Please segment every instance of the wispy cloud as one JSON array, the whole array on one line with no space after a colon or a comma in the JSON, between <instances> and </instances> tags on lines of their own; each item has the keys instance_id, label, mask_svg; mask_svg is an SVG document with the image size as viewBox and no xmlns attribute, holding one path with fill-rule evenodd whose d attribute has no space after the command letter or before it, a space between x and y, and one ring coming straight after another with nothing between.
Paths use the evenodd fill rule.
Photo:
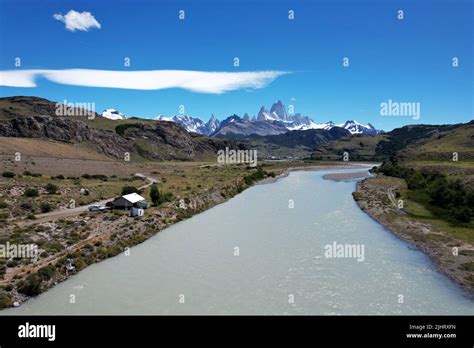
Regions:
<instances>
[{"instance_id":1,"label":"wispy cloud","mask_svg":"<svg viewBox=\"0 0 474 348\"><path fill-rule=\"evenodd\" d=\"M35 79L40 76L52 82L67 85L144 90L156 90L174 88L180 88L196 92L218 94L241 89L257 89L265 87L278 77L288 73L283 71L230 72L217 72L174 70L126 71L82 69L69 69L65 70L18 70L0 71L0 86L19 87L36 87Z\"/></svg>"},{"instance_id":2,"label":"wispy cloud","mask_svg":"<svg viewBox=\"0 0 474 348\"><path fill-rule=\"evenodd\" d=\"M81 31L87 31L92 28L96 28L100 29L101 25L90 12L78 12L71 9L66 15L58 14L54 14L53 18L60 21L64 23L67 30L74 31L78 30Z\"/></svg>"}]
</instances>

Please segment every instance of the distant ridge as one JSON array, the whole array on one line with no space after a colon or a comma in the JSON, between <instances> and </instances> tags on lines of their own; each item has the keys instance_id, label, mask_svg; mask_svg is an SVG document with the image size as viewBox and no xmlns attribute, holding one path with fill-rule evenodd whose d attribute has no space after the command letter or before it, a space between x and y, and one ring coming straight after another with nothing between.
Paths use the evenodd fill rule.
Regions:
<instances>
[{"instance_id":1,"label":"distant ridge","mask_svg":"<svg viewBox=\"0 0 474 348\"><path fill-rule=\"evenodd\" d=\"M198 118L185 115L176 115L172 117L159 116L155 119L175 122L188 131L203 134L208 136L237 138L254 134L264 136L282 134L294 130L303 130L316 129L329 130L336 126L347 130L352 134L359 134L376 135L384 132L376 129L370 123L366 125L353 120L349 120L341 124L335 124L331 121L324 123L316 123L310 117L301 115L300 113L288 114L285 105L279 100L273 103L269 111L263 105L255 116L250 116L247 112L241 117L235 114L230 116L222 121L220 121L212 115L207 123Z\"/></svg>"}]
</instances>

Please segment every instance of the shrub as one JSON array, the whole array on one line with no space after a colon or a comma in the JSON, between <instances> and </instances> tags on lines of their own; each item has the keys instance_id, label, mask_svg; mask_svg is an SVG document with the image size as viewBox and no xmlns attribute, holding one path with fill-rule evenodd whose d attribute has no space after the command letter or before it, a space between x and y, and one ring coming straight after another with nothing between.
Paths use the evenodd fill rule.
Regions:
<instances>
[{"instance_id":1,"label":"shrub","mask_svg":"<svg viewBox=\"0 0 474 348\"><path fill-rule=\"evenodd\" d=\"M7 267L12 268L17 266L18 265L18 261L13 259L14 260L9 260L6 264Z\"/></svg>"},{"instance_id":2,"label":"shrub","mask_svg":"<svg viewBox=\"0 0 474 348\"><path fill-rule=\"evenodd\" d=\"M40 205L40 209L42 213L46 213L51 211L52 209L51 205L47 202L42 202Z\"/></svg>"},{"instance_id":3,"label":"shrub","mask_svg":"<svg viewBox=\"0 0 474 348\"><path fill-rule=\"evenodd\" d=\"M33 208L33 204L30 202L26 202L22 203L20 207L25 210L32 210Z\"/></svg>"},{"instance_id":4,"label":"shrub","mask_svg":"<svg viewBox=\"0 0 474 348\"><path fill-rule=\"evenodd\" d=\"M138 124L127 123L125 124L121 124L115 127L115 129L116 133L120 135L120 136L124 136L126 129L130 128L131 127L136 127L137 125Z\"/></svg>"},{"instance_id":5,"label":"shrub","mask_svg":"<svg viewBox=\"0 0 474 348\"><path fill-rule=\"evenodd\" d=\"M15 177L15 173L7 171L6 171L2 173L2 176L7 178L11 178Z\"/></svg>"},{"instance_id":6,"label":"shrub","mask_svg":"<svg viewBox=\"0 0 474 348\"><path fill-rule=\"evenodd\" d=\"M39 196L39 193L37 189L35 188L27 188L24 193L25 196L30 197L35 197Z\"/></svg>"},{"instance_id":7,"label":"shrub","mask_svg":"<svg viewBox=\"0 0 474 348\"><path fill-rule=\"evenodd\" d=\"M38 276L42 278L43 280L47 280L51 279L54 274L56 270L56 267L53 265L50 265L43 267L38 270Z\"/></svg>"},{"instance_id":8,"label":"shrub","mask_svg":"<svg viewBox=\"0 0 474 348\"><path fill-rule=\"evenodd\" d=\"M472 212L468 207L462 206L464 207L459 207L457 208L453 207L449 209L449 215L453 217L458 221L467 223L470 222L471 218Z\"/></svg>"},{"instance_id":9,"label":"shrub","mask_svg":"<svg viewBox=\"0 0 474 348\"><path fill-rule=\"evenodd\" d=\"M0 309L11 307L12 303L11 299L5 294L0 294Z\"/></svg>"},{"instance_id":10,"label":"shrub","mask_svg":"<svg viewBox=\"0 0 474 348\"><path fill-rule=\"evenodd\" d=\"M245 177L244 180L245 183L250 186L252 183L261 179L265 178L266 174L266 172L259 166L255 172Z\"/></svg>"},{"instance_id":11,"label":"shrub","mask_svg":"<svg viewBox=\"0 0 474 348\"><path fill-rule=\"evenodd\" d=\"M22 293L28 296L35 296L41 293L42 288L41 287L41 283L42 281L40 277L36 274L30 274L26 279L26 280L20 282L18 289L18 292Z\"/></svg>"},{"instance_id":12,"label":"shrub","mask_svg":"<svg viewBox=\"0 0 474 348\"><path fill-rule=\"evenodd\" d=\"M474 203L474 192L464 187L459 180L454 181L450 180L443 173L436 171L424 172L419 172L412 168L402 167L395 162L392 161L388 162L384 162L382 166L374 171L379 172L385 175L402 178L406 181L408 189L413 190L419 190L429 195L432 204L445 210L448 215L461 222L469 222L473 214L472 207Z\"/></svg>"},{"instance_id":13,"label":"shrub","mask_svg":"<svg viewBox=\"0 0 474 348\"><path fill-rule=\"evenodd\" d=\"M58 190L58 187L55 185L51 183L48 183L45 188L49 195L50 194L56 194Z\"/></svg>"},{"instance_id":14,"label":"shrub","mask_svg":"<svg viewBox=\"0 0 474 348\"><path fill-rule=\"evenodd\" d=\"M133 193L138 193L138 189L136 187L130 186L125 186L122 188L122 192L121 194L122 196L125 195Z\"/></svg>"},{"instance_id":15,"label":"shrub","mask_svg":"<svg viewBox=\"0 0 474 348\"><path fill-rule=\"evenodd\" d=\"M1 201L0 204L0 209L3 209L8 207L8 205L5 201Z\"/></svg>"},{"instance_id":16,"label":"shrub","mask_svg":"<svg viewBox=\"0 0 474 348\"><path fill-rule=\"evenodd\" d=\"M406 179L407 185L408 188L412 190L422 189L426 188L426 180L422 174L416 171L415 171L409 175Z\"/></svg>"},{"instance_id":17,"label":"shrub","mask_svg":"<svg viewBox=\"0 0 474 348\"><path fill-rule=\"evenodd\" d=\"M64 175L58 175L54 178L60 180L64 180L65 179Z\"/></svg>"}]
</instances>

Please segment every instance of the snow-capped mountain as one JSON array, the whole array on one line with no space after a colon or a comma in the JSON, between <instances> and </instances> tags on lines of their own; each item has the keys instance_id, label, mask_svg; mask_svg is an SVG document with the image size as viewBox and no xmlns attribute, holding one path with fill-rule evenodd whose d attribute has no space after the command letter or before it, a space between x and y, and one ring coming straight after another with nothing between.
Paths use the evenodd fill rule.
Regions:
<instances>
[{"instance_id":1,"label":"snow-capped mountain","mask_svg":"<svg viewBox=\"0 0 474 348\"><path fill-rule=\"evenodd\" d=\"M271 114L263 105L257 115L256 120L259 121L278 121L279 119L277 115Z\"/></svg>"},{"instance_id":2,"label":"snow-capped mountain","mask_svg":"<svg viewBox=\"0 0 474 348\"><path fill-rule=\"evenodd\" d=\"M214 133L219 127L221 122L212 114L211 117L205 125L205 135L210 135Z\"/></svg>"},{"instance_id":3,"label":"snow-capped mountain","mask_svg":"<svg viewBox=\"0 0 474 348\"><path fill-rule=\"evenodd\" d=\"M212 115L209 121L205 122L198 118L191 117L186 115L179 115L171 117L158 116L158 120L172 121L177 123L190 132L195 132L209 136L214 135L227 135L244 136L252 134L264 135L277 134L281 134L288 131L299 130L318 129L329 130L334 127L338 127L346 129L352 134L363 134L374 135L384 132L374 128L370 123L366 125L353 120L346 121L345 123L337 124L331 121L324 123L318 123L309 117L298 113L294 114L288 114L286 108L282 102L279 100L273 104L269 110L262 106L257 115L251 117L247 112L241 118L237 115L233 115L222 121L220 121Z\"/></svg>"},{"instance_id":4,"label":"snow-capped mountain","mask_svg":"<svg viewBox=\"0 0 474 348\"><path fill-rule=\"evenodd\" d=\"M206 135L208 136L215 132L220 125L220 121L212 115L210 119L206 122L205 122L198 118L193 117L186 115L176 115L172 117L166 117L161 115L156 118L157 120L168 121L174 122L178 124L189 132L193 132Z\"/></svg>"},{"instance_id":5,"label":"snow-capped mountain","mask_svg":"<svg viewBox=\"0 0 474 348\"><path fill-rule=\"evenodd\" d=\"M366 125L360 123L354 120L349 120L342 124L338 124L337 126L343 128L347 130L352 134L362 134L375 135L379 134L384 131L382 131L378 130L369 123Z\"/></svg>"},{"instance_id":6,"label":"snow-capped mountain","mask_svg":"<svg viewBox=\"0 0 474 348\"><path fill-rule=\"evenodd\" d=\"M113 120L121 120L126 119L125 115L114 109L107 109L103 111L101 115L102 117L107 118Z\"/></svg>"},{"instance_id":7,"label":"snow-capped mountain","mask_svg":"<svg viewBox=\"0 0 474 348\"><path fill-rule=\"evenodd\" d=\"M288 119L288 115L286 111L286 109L282 102L279 100L273 104L270 110L270 114L274 116L281 121L285 122L288 121L292 121Z\"/></svg>"}]
</instances>

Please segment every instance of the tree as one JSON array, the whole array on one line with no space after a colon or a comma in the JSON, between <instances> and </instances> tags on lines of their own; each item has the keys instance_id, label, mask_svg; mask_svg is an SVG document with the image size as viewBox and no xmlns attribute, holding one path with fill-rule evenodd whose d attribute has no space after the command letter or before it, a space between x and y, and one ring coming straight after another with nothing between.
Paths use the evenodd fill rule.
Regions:
<instances>
[{"instance_id":1,"label":"tree","mask_svg":"<svg viewBox=\"0 0 474 348\"><path fill-rule=\"evenodd\" d=\"M156 184L152 184L150 192L150 197L153 204L158 205L162 202L161 200L161 196L158 188Z\"/></svg>"}]
</instances>

